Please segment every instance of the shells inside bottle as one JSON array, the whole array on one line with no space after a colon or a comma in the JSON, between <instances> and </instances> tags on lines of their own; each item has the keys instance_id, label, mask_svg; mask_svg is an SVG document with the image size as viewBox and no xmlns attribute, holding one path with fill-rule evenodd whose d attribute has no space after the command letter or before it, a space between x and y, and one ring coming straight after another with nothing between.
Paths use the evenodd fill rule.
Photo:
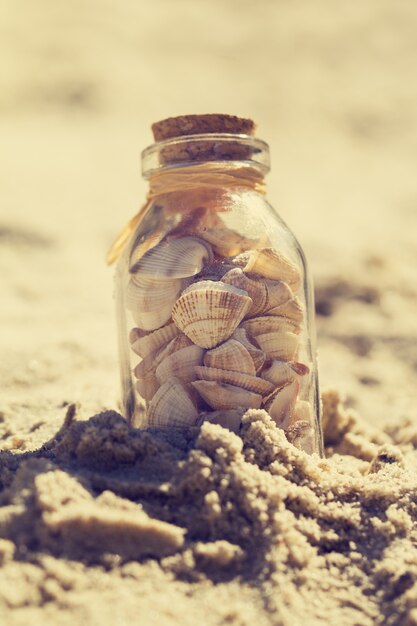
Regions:
<instances>
[{"instance_id":1,"label":"shells inside bottle","mask_svg":"<svg viewBox=\"0 0 417 626\"><path fill-rule=\"evenodd\" d=\"M156 142L142 154L143 174L151 182L148 201L136 219L117 265L116 292L124 413L134 426L158 428L192 428L207 420L238 432L242 418L248 409L264 409L276 425L287 433L289 441L309 453L322 451L311 284L301 248L289 230L271 210L264 197L263 178L269 169L267 145L253 136L253 122L232 116L208 115L171 118L153 126Z\"/></svg>"}]
</instances>

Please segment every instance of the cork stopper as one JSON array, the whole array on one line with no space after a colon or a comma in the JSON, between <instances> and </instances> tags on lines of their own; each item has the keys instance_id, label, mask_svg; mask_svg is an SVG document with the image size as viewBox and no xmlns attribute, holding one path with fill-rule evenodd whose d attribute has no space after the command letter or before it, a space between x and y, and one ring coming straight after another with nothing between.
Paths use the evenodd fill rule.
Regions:
<instances>
[{"instance_id":1,"label":"cork stopper","mask_svg":"<svg viewBox=\"0 0 417 626\"><path fill-rule=\"evenodd\" d=\"M155 141L159 142L169 140L174 140L161 148L159 157L161 164L169 164L207 161L240 160L250 159L253 149L250 145L232 137L226 141L206 138L200 140L196 137L186 140L187 136L193 135L224 134L253 136L256 127L252 120L224 114L203 114L201 115L187 115L168 118L153 124L152 129Z\"/></svg>"},{"instance_id":2,"label":"cork stopper","mask_svg":"<svg viewBox=\"0 0 417 626\"><path fill-rule=\"evenodd\" d=\"M199 115L187 115L168 118L153 124L152 129L155 141L162 141L171 138L197 134L224 133L231 134L240 134L253 135L255 130L255 125L252 120L235 116L222 114L203 114Z\"/></svg>"}]
</instances>

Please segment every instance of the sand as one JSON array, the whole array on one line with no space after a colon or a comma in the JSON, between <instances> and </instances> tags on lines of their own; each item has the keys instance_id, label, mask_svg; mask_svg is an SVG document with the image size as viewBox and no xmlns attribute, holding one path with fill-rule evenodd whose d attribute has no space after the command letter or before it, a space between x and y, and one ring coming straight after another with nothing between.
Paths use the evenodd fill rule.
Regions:
<instances>
[{"instance_id":1,"label":"sand","mask_svg":"<svg viewBox=\"0 0 417 626\"><path fill-rule=\"evenodd\" d=\"M417 9L411 0L394 4L388 0L242 3L134 2L6 2L0 8L0 196L1 344L0 381L0 623L45 625L206 624L417 625L416 495L417 395L415 382L417 363L417 227L415 162L417 158ZM151 141L150 123L171 115L220 111L254 118L273 155L267 195L303 244L315 280L320 374L324 405L326 460L308 457L291 446L260 411L246 416L240 437L207 423L201 431L175 436L131 430L118 413L118 371L111 271L103 261L113 237L142 203L146 187L139 174L139 151Z\"/></svg>"}]
</instances>

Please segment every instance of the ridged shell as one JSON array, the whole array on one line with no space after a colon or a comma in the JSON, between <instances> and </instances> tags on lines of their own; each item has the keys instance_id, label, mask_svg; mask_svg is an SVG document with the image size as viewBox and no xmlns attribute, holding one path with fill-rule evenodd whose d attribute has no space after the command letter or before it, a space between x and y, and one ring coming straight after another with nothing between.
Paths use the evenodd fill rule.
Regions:
<instances>
[{"instance_id":1,"label":"ridged shell","mask_svg":"<svg viewBox=\"0 0 417 626\"><path fill-rule=\"evenodd\" d=\"M219 425L235 433L238 433L241 423L242 417L246 411L245 407L240 409L231 409L229 410L205 412L201 414L203 421Z\"/></svg>"},{"instance_id":2,"label":"ridged shell","mask_svg":"<svg viewBox=\"0 0 417 626\"><path fill-rule=\"evenodd\" d=\"M213 408L217 410L223 410L236 409L237 407L254 408L260 408L262 401L262 396L239 387L227 384L219 383L212 381L202 380L190 383L198 392L205 401Z\"/></svg>"},{"instance_id":3,"label":"ridged shell","mask_svg":"<svg viewBox=\"0 0 417 626\"><path fill-rule=\"evenodd\" d=\"M263 316L255 317L244 321L241 326L248 332L249 336L256 338L258 335L273 332L288 332L299 333L300 329L299 325L291 319L278 316L273 316L265 315Z\"/></svg>"},{"instance_id":4,"label":"ridged shell","mask_svg":"<svg viewBox=\"0 0 417 626\"><path fill-rule=\"evenodd\" d=\"M203 361L204 350L195 344L178 350L163 360L158 366L156 370L156 377L161 385L171 378L175 377L186 383L196 379L196 366L201 365Z\"/></svg>"},{"instance_id":5,"label":"ridged shell","mask_svg":"<svg viewBox=\"0 0 417 626\"><path fill-rule=\"evenodd\" d=\"M298 299L299 298L295 298L279 306L276 306L266 312L268 316L282 316L293 320L298 323L301 323L303 319L303 308Z\"/></svg>"},{"instance_id":6,"label":"ridged shell","mask_svg":"<svg viewBox=\"0 0 417 626\"><path fill-rule=\"evenodd\" d=\"M260 347L268 357L279 360L288 361L294 360L299 343L297 335L290 332L272 332L256 336L256 340Z\"/></svg>"},{"instance_id":7,"label":"ridged shell","mask_svg":"<svg viewBox=\"0 0 417 626\"><path fill-rule=\"evenodd\" d=\"M172 317L175 324L197 345L204 348L211 348L228 339L232 334L241 321L251 305L252 301L244 291L221 282L207 281L200 281L187 288L177 300L172 310Z\"/></svg>"},{"instance_id":8,"label":"ridged shell","mask_svg":"<svg viewBox=\"0 0 417 626\"><path fill-rule=\"evenodd\" d=\"M210 262L213 257L213 252L209 244L204 240L194 237L184 237L167 241L163 241L147 253L131 268L130 272L138 278L156 279L160 280L173 279L178 279L193 276L199 273L205 263Z\"/></svg>"},{"instance_id":9,"label":"ridged shell","mask_svg":"<svg viewBox=\"0 0 417 626\"><path fill-rule=\"evenodd\" d=\"M298 381L296 380L273 392L269 397L264 400L264 408L279 427L283 428L287 428L292 418L300 386Z\"/></svg>"},{"instance_id":10,"label":"ridged shell","mask_svg":"<svg viewBox=\"0 0 417 626\"><path fill-rule=\"evenodd\" d=\"M252 344L248 338L246 330L240 327L235 330L231 338L242 344L248 351L253 361L255 368L256 372L259 372L263 365L265 361L266 357L265 353L259 348Z\"/></svg>"},{"instance_id":11,"label":"ridged shell","mask_svg":"<svg viewBox=\"0 0 417 626\"><path fill-rule=\"evenodd\" d=\"M160 384L156 376L156 369L163 361L176 351L190 344L190 340L184 335L179 335L173 339L167 344L148 354L134 369L134 373L137 378L136 389L145 400L151 400L155 392L159 388Z\"/></svg>"},{"instance_id":12,"label":"ridged shell","mask_svg":"<svg viewBox=\"0 0 417 626\"><path fill-rule=\"evenodd\" d=\"M195 368L198 378L204 380L230 384L265 396L271 393L274 389L274 385L268 381L258 377L247 374L209 367L198 366Z\"/></svg>"},{"instance_id":13,"label":"ridged shell","mask_svg":"<svg viewBox=\"0 0 417 626\"><path fill-rule=\"evenodd\" d=\"M199 417L199 413L189 394L183 385L178 379L172 378L160 387L153 397L148 407L147 420L149 426L158 427L169 427L186 428L196 424Z\"/></svg>"},{"instance_id":14,"label":"ridged shell","mask_svg":"<svg viewBox=\"0 0 417 626\"><path fill-rule=\"evenodd\" d=\"M252 358L246 347L241 343L233 339L229 340L215 348L206 352L204 358L204 366L249 374L255 376L256 372L254 363Z\"/></svg>"},{"instance_id":15,"label":"ridged shell","mask_svg":"<svg viewBox=\"0 0 417 626\"><path fill-rule=\"evenodd\" d=\"M209 228L204 231L200 235L204 240L210 243L215 253L224 257L233 256L238 254L243 251L248 250L256 246L257 240L247 238L232 230L225 227L221 228L217 227L218 228Z\"/></svg>"},{"instance_id":16,"label":"ridged shell","mask_svg":"<svg viewBox=\"0 0 417 626\"><path fill-rule=\"evenodd\" d=\"M277 360L269 360L264 366L261 373L261 377L277 386L281 386L309 373L309 367L302 363L281 361Z\"/></svg>"},{"instance_id":17,"label":"ridged shell","mask_svg":"<svg viewBox=\"0 0 417 626\"><path fill-rule=\"evenodd\" d=\"M218 281L222 280L223 276L232 269L234 269L232 262L226 259L227 260L218 260L204 266L203 268L197 277L199 281L207 280L214 281Z\"/></svg>"},{"instance_id":18,"label":"ridged shell","mask_svg":"<svg viewBox=\"0 0 417 626\"><path fill-rule=\"evenodd\" d=\"M281 305L289 300L293 297L292 291L287 284L281 281L275 281L258 278L250 278L243 272L241 268L234 268L225 274L221 280L227 284L230 284L246 291L253 301L253 303L247 314L247 317L255 316L276 306Z\"/></svg>"},{"instance_id":19,"label":"ridged shell","mask_svg":"<svg viewBox=\"0 0 417 626\"><path fill-rule=\"evenodd\" d=\"M153 371L141 378L137 378L135 385L136 389L142 398L148 401L152 400L153 397L159 388L160 386L159 382L156 377L154 369Z\"/></svg>"},{"instance_id":20,"label":"ridged shell","mask_svg":"<svg viewBox=\"0 0 417 626\"><path fill-rule=\"evenodd\" d=\"M264 248L259 250L251 250L235 257L234 262L246 272L255 274L273 280L280 280L286 282L291 288L294 294L300 288L301 282L301 275L296 265L276 249L270 248Z\"/></svg>"},{"instance_id":21,"label":"ridged shell","mask_svg":"<svg viewBox=\"0 0 417 626\"><path fill-rule=\"evenodd\" d=\"M166 324L170 318L172 309L183 287L183 280L175 280L162 282L149 279L137 279L136 277L130 279L126 295L126 306L131 312L133 318L140 329L149 330L155 330Z\"/></svg>"},{"instance_id":22,"label":"ridged shell","mask_svg":"<svg viewBox=\"0 0 417 626\"><path fill-rule=\"evenodd\" d=\"M151 353L165 345L179 334L179 330L172 321L171 323L141 337L136 337L132 344L132 348L135 353L144 358Z\"/></svg>"}]
</instances>

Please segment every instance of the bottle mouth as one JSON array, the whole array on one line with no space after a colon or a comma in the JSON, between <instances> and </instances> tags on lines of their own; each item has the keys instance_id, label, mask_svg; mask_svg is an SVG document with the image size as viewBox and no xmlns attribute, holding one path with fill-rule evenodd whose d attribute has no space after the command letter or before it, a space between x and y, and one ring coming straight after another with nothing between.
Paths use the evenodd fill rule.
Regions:
<instances>
[{"instance_id":1,"label":"bottle mouth","mask_svg":"<svg viewBox=\"0 0 417 626\"><path fill-rule=\"evenodd\" d=\"M141 154L142 174L145 179L149 179L155 173L164 169L185 167L206 162L215 163L234 162L240 165L252 167L258 169L263 176L269 172L270 166L269 147L267 143L250 135L221 133L207 133L176 137L157 142L144 149Z\"/></svg>"}]
</instances>

